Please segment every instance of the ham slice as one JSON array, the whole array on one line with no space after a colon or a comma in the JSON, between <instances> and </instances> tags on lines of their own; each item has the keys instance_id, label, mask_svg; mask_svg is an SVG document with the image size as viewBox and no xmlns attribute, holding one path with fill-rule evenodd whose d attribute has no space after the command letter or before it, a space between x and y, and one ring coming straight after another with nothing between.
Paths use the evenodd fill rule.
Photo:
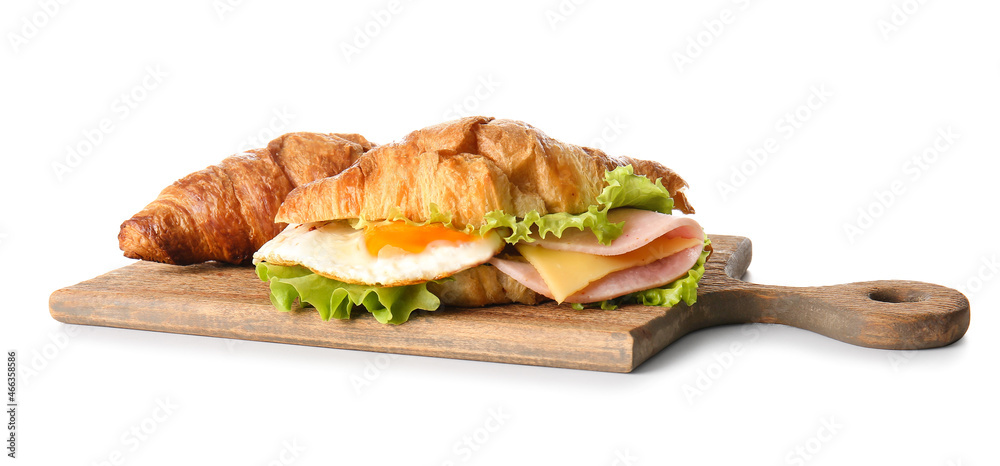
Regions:
<instances>
[{"instance_id":1,"label":"ham slice","mask_svg":"<svg viewBox=\"0 0 1000 466\"><path fill-rule=\"evenodd\" d=\"M695 246L649 264L612 273L592 283L585 288L566 298L563 302L572 303L590 303L618 297L629 293L663 286L683 276L693 267L702 251L704 246ZM553 295L535 268L530 263L493 257L489 262L499 270L537 293L553 299Z\"/></svg>"},{"instance_id":2,"label":"ham slice","mask_svg":"<svg viewBox=\"0 0 1000 466\"><path fill-rule=\"evenodd\" d=\"M537 233L532 236L536 241L530 244L541 246L548 249L578 252L590 254L610 256L619 255L635 250L664 235L671 237L696 238L700 239L704 237L704 232L698 223L691 218L664 214L658 212L626 208L609 210L608 217L612 223L624 222L623 234L607 245L601 244L591 231L572 228L565 230L560 239L549 233L544 239L538 237Z\"/></svg>"},{"instance_id":3,"label":"ham slice","mask_svg":"<svg viewBox=\"0 0 1000 466\"><path fill-rule=\"evenodd\" d=\"M565 231L561 239L550 235L544 239L535 237L537 241L531 244L550 249L609 256L624 254L644 246L662 236L703 239L704 235L703 229L693 219L635 209L616 209L609 212L609 219L614 222L624 221L623 234L608 245L600 244L590 231L572 229ZM702 245L691 247L651 263L611 273L591 283L586 287L566 298L563 302L574 303L589 303L617 297L634 292L663 286L685 275L694 266L703 249ZM553 295L538 271L530 263L494 257L490 260L490 264L528 288L551 299Z\"/></svg>"}]
</instances>

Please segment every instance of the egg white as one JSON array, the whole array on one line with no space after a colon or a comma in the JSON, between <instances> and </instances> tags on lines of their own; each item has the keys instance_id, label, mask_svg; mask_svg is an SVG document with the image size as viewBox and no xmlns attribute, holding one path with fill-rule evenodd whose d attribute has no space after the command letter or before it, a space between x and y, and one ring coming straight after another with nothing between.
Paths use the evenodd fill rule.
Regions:
<instances>
[{"instance_id":1,"label":"egg white","mask_svg":"<svg viewBox=\"0 0 1000 466\"><path fill-rule=\"evenodd\" d=\"M392 246L384 246L376 256L371 255L366 246L363 230L353 228L345 220L305 224L291 224L277 236L262 246L254 255L254 264L265 262L283 266L300 265L320 275L347 283L384 286L397 286L417 283L444 278L463 270L485 263L503 248L504 243L498 234L492 231L469 242L433 241L420 253L410 253Z\"/></svg>"}]
</instances>

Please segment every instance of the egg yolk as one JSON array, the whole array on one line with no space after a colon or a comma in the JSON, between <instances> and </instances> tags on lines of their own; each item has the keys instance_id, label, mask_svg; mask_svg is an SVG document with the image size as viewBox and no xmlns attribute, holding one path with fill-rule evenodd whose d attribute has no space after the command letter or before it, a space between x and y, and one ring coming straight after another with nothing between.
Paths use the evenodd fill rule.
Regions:
<instances>
[{"instance_id":1,"label":"egg yolk","mask_svg":"<svg viewBox=\"0 0 1000 466\"><path fill-rule=\"evenodd\" d=\"M367 249L371 255L376 256L381 249L386 246L393 246L410 253L421 253L429 243L440 240L455 242L471 242L477 238L472 235L446 227L441 224L411 225L398 221L366 226L364 236Z\"/></svg>"}]
</instances>

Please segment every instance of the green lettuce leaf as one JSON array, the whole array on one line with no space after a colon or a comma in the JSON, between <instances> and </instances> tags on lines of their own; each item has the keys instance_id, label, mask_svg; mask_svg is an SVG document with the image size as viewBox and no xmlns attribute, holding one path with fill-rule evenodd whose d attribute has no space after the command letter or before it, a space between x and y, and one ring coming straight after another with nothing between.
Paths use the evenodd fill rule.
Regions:
<instances>
[{"instance_id":1,"label":"green lettuce leaf","mask_svg":"<svg viewBox=\"0 0 1000 466\"><path fill-rule=\"evenodd\" d=\"M427 290L427 283L393 287L384 287L349 284L318 275L306 268L299 266L285 267L262 262L255 267L257 274L261 280L269 283L271 303L280 311L290 311L295 300L299 300L303 306L310 305L314 307L324 321L334 318L339 319L349 319L354 306L362 306L381 323L400 324L406 322L413 311L419 309L431 311L438 309L441 301Z\"/></svg>"},{"instance_id":2,"label":"green lettuce leaf","mask_svg":"<svg viewBox=\"0 0 1000 466\"><path fill-rule=\"evenodd\" d=\"M487 213L484 217L486 223L480 228L479 235L484 235L491 230L502 228L509 228L511 233L503 238L509 245L521 242L532 242L536 240L530 236L533 232L533 226L542 238L551 233L560 239L566 228L590 229L601 243L608 244L622 234L624 222L612 223L608 220L607 209L600 209L596 206L590 206L588 211L579 214L559 213L553 213L542 216L536 211L531 211L523 218L519 220L514 216L499 210Z\"/></svg>"},{"instance_id":3,"label":"green lettuce leaf","mask_svg":"<svg viewBox=\"0 0 1000 466\"><path fill-rule=\"evenodd\" d=\"M351 222L351 226L356 229L361 229L368 225L372 225L387 222L402 221L408 225L417 226L422 226L435 223L439 223L446 227L455 229L452 222L452 214L449 212L441 212L436 203L429 203L427 220L422 222L417 222L405 216L400 209L394 206L385 220L369 221L361 218L355 219ZM464 231L471 234L474 230L474 227L468 225Z\"/></svg>"},{"instance_id":4,"label":"green lettuce leaf","mask_svg":"<svg viewBox=\"0 0 1000 466\"><path fill-rule=\"evenodd\" d=\"M659 178L654 182L645 176L635 175L632 165L626 165L605 173L605 178L608 184L596 200L607 209L623 207L631 207L644 210L654 211L666 214L671 214L674 202Z\"/></svg>"},{"instance_id":5,"label":"green lettuce leaf","mask_svg":"<svg viewBox=\"0 0 1000 466\"><path fill-rule=\"evenodd\" d=\"M636 292L596 303L585 304L572 304L573 309L581 310L587 307L599 307L604 310L616 309L619 305L638 304L650 306L672 307L682 301L690 306L696 302L697 296L698 283L705 270L704 265L711 252L707 249L711 242L706 236L705 243L705 248L694 265L686 275L661 288L655 288Z\"/></svg>"},{"instance_id":6,"label":"green lettuce leaf","mask_svg":"<svg viewBox=\"0 0 1000 466\"><path fill-rule=\"evenodd\" d=\"M507 243L533 242L531 235L534 227L542 239L551 233L559 239L567 228L575 228L582 230L589 229L602 244L609 244L616 238L622 234L624 222L612 223L608 220L607 212L614 208L630 207L670 214L673 208L673 201L668 191L658 178L655 182L644 176L635 175L632 165L627 165L605 172L606 186L597 198L598 205L590 206L587 211L579 214L559 213L541 215L536 211L531 211L521 219L499 210L489 212L485 216L486 223L479 229L481 236L494 229L507 228L511 233L504 238Z\"/></svg>"}]
</instances>

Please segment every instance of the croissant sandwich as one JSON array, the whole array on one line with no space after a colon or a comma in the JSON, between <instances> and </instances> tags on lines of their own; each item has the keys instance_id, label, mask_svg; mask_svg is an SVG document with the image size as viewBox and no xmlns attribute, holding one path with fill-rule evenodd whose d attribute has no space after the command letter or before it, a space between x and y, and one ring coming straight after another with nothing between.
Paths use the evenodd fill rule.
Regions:
<instances>
[{"instance_id":1,"label":"croissant sandwich","mask_svg":"<svg viewBox=\"0 0 1000 466\"><path fill-rule=\"evenodd\" d=\"M523 122L482 117L470 117L417 130L398 142L372 148L337 174L294 188L281 205L274 220L288 226L252 255L258 276L270 286L272 304L280 310L291 310L296 302L314 307L323 319L348 319L356 306L362 306L382 323L402 324L417 310L434 311L442 305L470 307L509 303L537 304L548 299L578 307L593 305L607 309L627 303L672 306L682 300L691 305L711 247L702 228L690 217L670 215L674 209L694 213L684 194L686 183L674 172L656 162L609 156L598 150L559 142Z\"/></svg>"}]
</instances>

